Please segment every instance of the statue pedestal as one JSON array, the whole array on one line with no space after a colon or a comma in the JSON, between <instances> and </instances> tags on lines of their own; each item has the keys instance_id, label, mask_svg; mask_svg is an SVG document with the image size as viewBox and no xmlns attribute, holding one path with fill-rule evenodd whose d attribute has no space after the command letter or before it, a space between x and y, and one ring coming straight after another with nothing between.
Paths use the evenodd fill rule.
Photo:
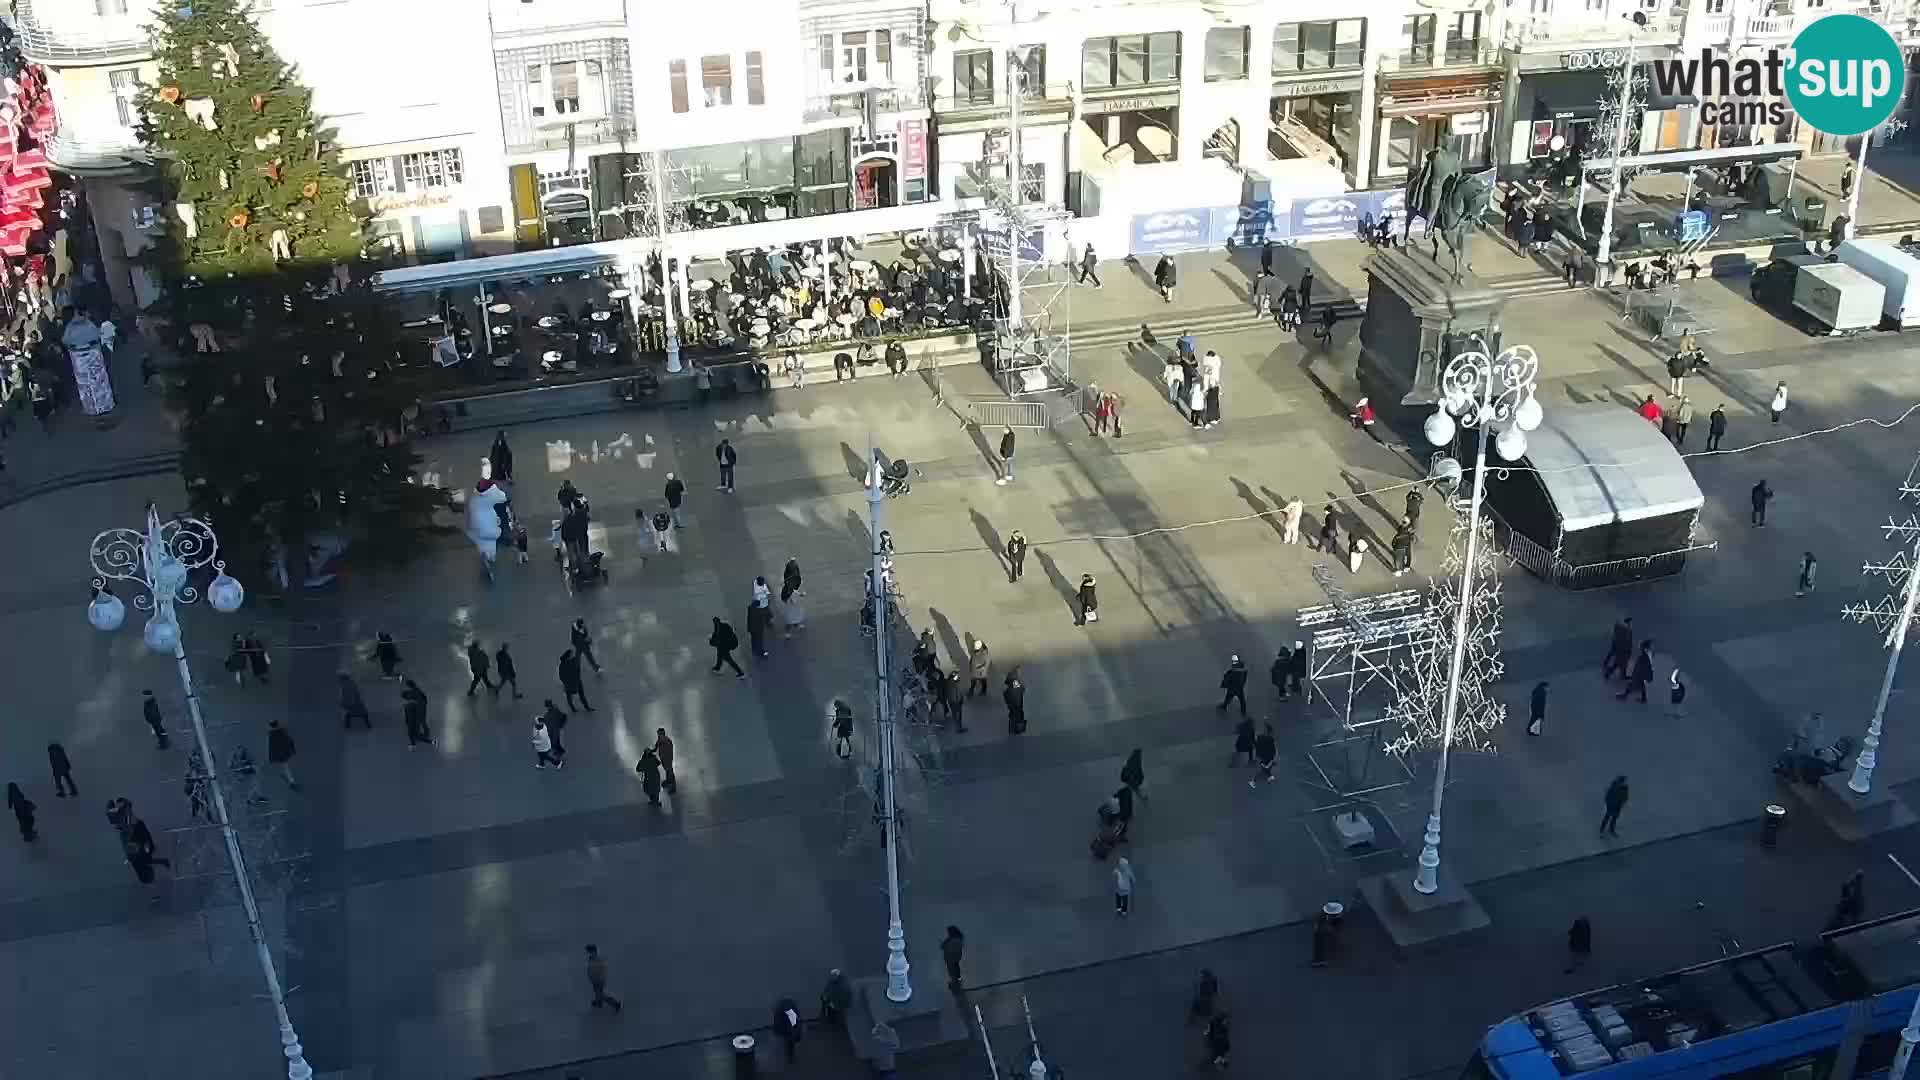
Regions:
<instances>
[{"instance_id":1,"label":"statue pedestal","mask_svg":"<svg viewBox=\"0 0 1920 1080\"><path fill-rule=\"evenodd\" d=\"M1468 347L1465 338L1470 334L1482 335L1488 352L1499 351L1500 313L1505 301L1470 272L1455 282L1451 268L1451 256L1443 251L1440 264L1424 253L1395 249L1370 256L1364 266L1369 279L1368 301L1360 333L1359 378L1383 418L1398 428L1400 424L1381 407L1394 400L1418 414L1416 429L1428 410L1411 408L1437 402L1439 374L1452 355Z\"/></svg>"}]
</instances>

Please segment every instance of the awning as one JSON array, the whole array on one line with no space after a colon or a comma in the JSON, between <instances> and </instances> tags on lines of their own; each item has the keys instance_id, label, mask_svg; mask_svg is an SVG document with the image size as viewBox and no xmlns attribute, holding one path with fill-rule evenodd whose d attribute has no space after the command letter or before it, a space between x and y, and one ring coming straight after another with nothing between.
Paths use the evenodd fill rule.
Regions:
<instances>
[{"instance_id":1,"label":"awning","mask_svg":"<svg viewBox=\"0 0 1920 1080\"><path fill-rule=\"evenodd\" d=\"M1798 159L1804 155L1804 149L1799 143L1770 143L1744 146L1722 147L1698 150L1676 150L1630 156L1619 159L1622 169L1670 169L1744 162L1760 163ZM1599 158L1586 161L1583 166L1590 172L1609 172L1613 167L1613 159Z\"/></svg>"},{"instance_id":2,"label":"awning","mask_svg":"<svg viewBox=\"0 0 1920 1080\"><path fill-rule=\"evenodd\" d=\"M375 291L400 292L428 290L557 274L586 272L631 261L637 256L633 241L615 241L561 247L387 270L375 274L372 283Z\"/></svg>"},{"instance_id":3,"label":"awning","mask_svg":"<svg viewBox=\"0 0 1920 1080\"><path fill-rule=\"evenodd\" d=\"M1561 115L1582 118L1597 117L1601 110L1600 102L1611 92L1606 73L1594 71L1554 72L1526 76L1522 81L1534 93L1533 120L1549 120Z\"/></svg>"},{"instance_id":4,"label":"awning","mask_svg":"<svg viewBox=\"0 0 1920 1080\"><path fill-rule=\"evenodd\" d=\"M1700 509L1705 499L1685 461L1655 426L1630 408L1611 403L1582 406L1552 405L1546 411L1545 423L1529 434L1525 465L1535 471L1566 533Z\"/></svg>"}]
</instances>

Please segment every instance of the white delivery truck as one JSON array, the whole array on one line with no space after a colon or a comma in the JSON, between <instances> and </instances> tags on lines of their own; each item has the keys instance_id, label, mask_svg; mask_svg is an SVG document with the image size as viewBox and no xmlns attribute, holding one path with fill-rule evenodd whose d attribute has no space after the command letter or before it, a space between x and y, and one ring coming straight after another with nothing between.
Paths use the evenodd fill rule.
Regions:
<instances>
[{"instance_id":1,"label":"white delivery truck","mask_svg":"<svg viewBox=\"0 0 1920 1080\"><path fill-rule=\"evenodd\" d=\"M1881 284L1884 289L1882 313L1895 329L1906 329L1920 326L1920 259L1902 250L1892 242L1872 237L1841 242L1835 252L1840 262L1857 270Z\"/></svg>"},{"instance_id":2,"label":"white delivery truck","mask_svg":"<svg viewBox=\"0 0 1920 1080\"><path fill-rule=\"evenodd\" d=\"M1794 276L1793 306L1819 324L1813 331L1831 336L1864 332L1875 329L1880 324L1886 291L1881 284L1860 270L1843 263L1818 262L1800 266Z\"/></svg>"}]
</instances>

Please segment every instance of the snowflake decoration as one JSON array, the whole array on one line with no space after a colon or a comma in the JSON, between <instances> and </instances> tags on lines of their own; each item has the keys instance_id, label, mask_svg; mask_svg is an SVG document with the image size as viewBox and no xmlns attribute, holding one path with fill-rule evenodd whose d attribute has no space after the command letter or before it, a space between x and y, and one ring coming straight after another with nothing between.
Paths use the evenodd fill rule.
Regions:
<instances>
[{"instance_id":1,"label":"snowflake decoration","mask_svg":"<svg viewBox=\"0 0 1920 1080\"><path fill-rule=\"evenodd\" d=\"M1453 630L1463 602L1467 605L1464 651L1462 657L1452 745L1466 751L1490 753L1494 750L1492 735L1505 720L1506 706L1488 691L1505 673L1498 645L1502 613L1500 562L1490 519L1481 518L1474 554L1472 595L1463 597L1459 586L1465 566L1469 521L1463 505L1457 505L1442 573L1431 579L1429 613L1435 633L1415 655L1401 697L1387 710L1387 720L1398 721L1400 734L1385 744L1386 751L1403 756L1419 749L1438 749L1446 739L1446 702L1453 656Z\"/></svg>"}]
</instances>

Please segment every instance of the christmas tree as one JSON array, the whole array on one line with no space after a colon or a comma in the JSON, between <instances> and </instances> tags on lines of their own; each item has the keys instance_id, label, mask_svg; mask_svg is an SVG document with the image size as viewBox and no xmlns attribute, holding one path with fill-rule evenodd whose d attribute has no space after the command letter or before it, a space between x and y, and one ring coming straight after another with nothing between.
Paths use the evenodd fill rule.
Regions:
<instances>
[{"instance_id":1,"label":"christmas tree","mask_svg":"<svg viewBox=\"0 0 1920 1080\"><path fill-rule=\"evenodd\" d=\"M218 527L234 573L247 577L281 555L294 582L302 578L307 548L347 544L356 559L400 559L416 553L449 498L414 475L420 460L406 440L420 420L417 398L393 373L400 333L390 310L365 289L350 286L342 269L361 256L366 207L354 199L310 97L237 0L191 0L190 6L159 5L153 32L159 76L141 95L143 138L161 163L155 194L172 209L163 238L143 259L167 287L167 303L185 359L175 392L186 421L182 469L194 509Z\"/></svg>"}]
</instances>

